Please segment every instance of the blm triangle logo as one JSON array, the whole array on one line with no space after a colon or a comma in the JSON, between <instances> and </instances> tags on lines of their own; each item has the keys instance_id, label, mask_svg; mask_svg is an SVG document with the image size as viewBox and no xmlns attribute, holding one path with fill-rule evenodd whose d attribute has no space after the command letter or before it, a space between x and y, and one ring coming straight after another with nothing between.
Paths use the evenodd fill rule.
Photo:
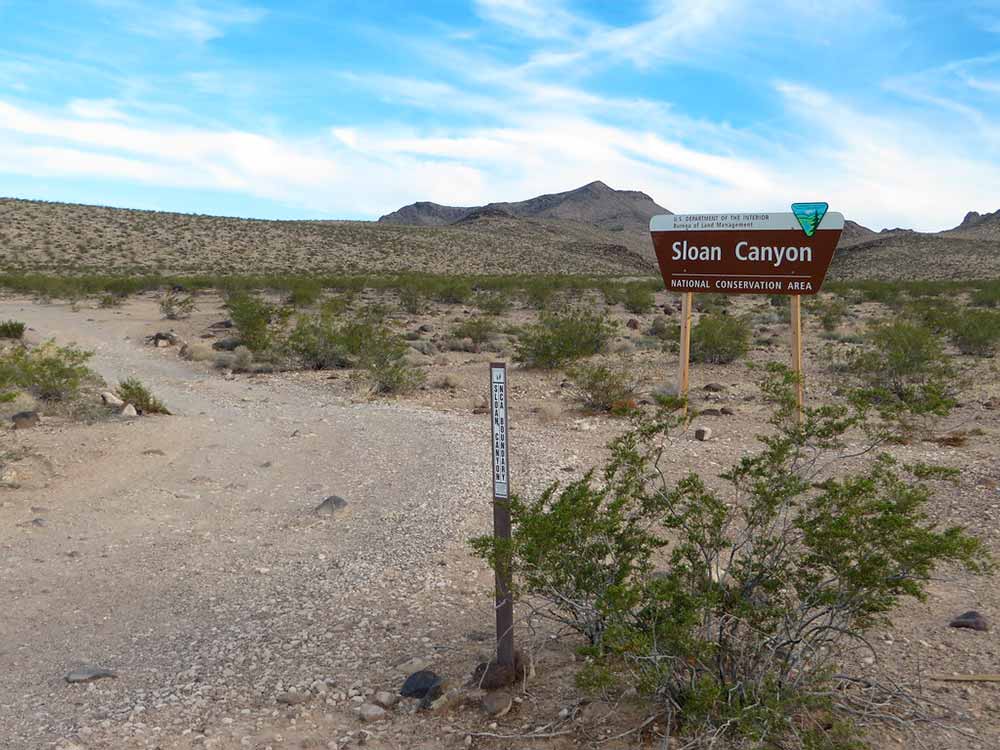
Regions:
<instances>
[{"instance_id":1,"label":"blm triangle logo","mask_svg":"<svg viewBox=\"0 0 1000 750\"><path fill-rule=\"evenodd\" d=\"M810 202L806 203L793 203L791 207L794 214L807 237L812 237L822 221L828 210L828 203L824 202Z\"/></svg>"}]
</instances>

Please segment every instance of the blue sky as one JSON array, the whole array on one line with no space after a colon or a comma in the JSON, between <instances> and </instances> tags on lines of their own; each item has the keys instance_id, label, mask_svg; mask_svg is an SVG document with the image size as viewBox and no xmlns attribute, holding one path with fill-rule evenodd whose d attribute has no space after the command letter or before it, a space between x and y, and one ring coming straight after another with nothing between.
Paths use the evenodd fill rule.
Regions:
<instances>
[{"instance_id":1,"label":"blue sky","mask_svg":"<svg viewBox=\"0 0 1000 750\"><path fill-rule=\"evenodd\" d=\"M967 211L1000 209L1000 0L913 1L871 0L616 0L336 1L146 0L0 1L0 195L167 210L273 218L373 218L417 199L468 205L566 190L599 178L615 188L642 190L673 211L785 210L792 201L821 200L870 227L908 226L931 231L955 226Z\"/></svg>"}]
</instances>

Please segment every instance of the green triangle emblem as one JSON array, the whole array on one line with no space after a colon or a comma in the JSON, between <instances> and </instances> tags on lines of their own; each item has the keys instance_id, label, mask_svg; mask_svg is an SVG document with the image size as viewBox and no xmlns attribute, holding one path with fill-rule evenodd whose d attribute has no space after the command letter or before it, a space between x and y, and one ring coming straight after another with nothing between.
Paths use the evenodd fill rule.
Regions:
<instances>
[{"instance_id":1,"label":"green triangle emblem","mask_svg":"<svg viewBox=\"0 0 1000 750\"><path fill-rule=\"evenodd\" d=\"M819 227L829 207L827 202L809 202L807 203L793 203L791 207L794 214L807 237L812 237L815 232Z\"/></svg>"}]
</instances>

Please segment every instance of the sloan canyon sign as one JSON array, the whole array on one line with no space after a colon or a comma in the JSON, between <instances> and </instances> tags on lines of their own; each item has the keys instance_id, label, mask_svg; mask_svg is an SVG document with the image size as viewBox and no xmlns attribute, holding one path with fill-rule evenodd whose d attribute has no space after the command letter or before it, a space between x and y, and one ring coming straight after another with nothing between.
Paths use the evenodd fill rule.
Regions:
<instances>
[{"instance_id":1,"label":"sloan canyon sign","mask_svg":"<svg viewBox=\"0 0 1000 750\"><path fill-rule=\"evenodd\" d=\"M649 224L653 244L666 287L669 291L735 294L777 294L800 295L817 293L825 277L843 229L843 214L827 212L825 203L794 204L792 213L745 213L666 215L654 216Z\"/></svg>"}]
</instances>

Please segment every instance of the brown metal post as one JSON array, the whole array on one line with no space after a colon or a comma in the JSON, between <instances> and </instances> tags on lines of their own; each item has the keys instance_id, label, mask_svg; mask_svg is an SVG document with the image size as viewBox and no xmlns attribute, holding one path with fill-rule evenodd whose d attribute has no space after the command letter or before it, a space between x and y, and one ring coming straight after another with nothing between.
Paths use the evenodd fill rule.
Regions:
<instances>
[{"instance_id":1,"label":"brown metal post","mask_svg":"<svg viewBox=\"0 0 1000 750\"><path fill-rule=\"evenodd\" d=\"M493 499L494 535L496 539L507 541L511 540L511 523L509 505L510 498L508 408L507 368L505 363L491 363L490 370L492 458L493 464ZM513 613L510 560L507 556L502 556L496 560L495 601L497 637L497 664L514 666Z\"/></svg>"}]
</instances>

